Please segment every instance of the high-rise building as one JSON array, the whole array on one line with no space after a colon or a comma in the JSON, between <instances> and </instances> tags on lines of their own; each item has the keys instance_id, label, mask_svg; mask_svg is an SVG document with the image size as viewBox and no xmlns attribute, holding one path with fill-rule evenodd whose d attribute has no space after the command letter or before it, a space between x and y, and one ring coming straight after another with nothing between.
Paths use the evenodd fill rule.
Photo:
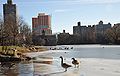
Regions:
<instances>
[{"instance_id":1,"label":"high-rise building","mask_svg":"<svg viewBox=\"0 0 120 76\"><path fill-rule=\"evenodd\" d=\"M107 29L111 28L111 24L110 23L106 24L103 24L103 21L100 21L95 27L96 33L100 33L104 34Z\"/></svg>"},{"instance_id":2,"label":"high-rise building","mask_svg":"<svg viewBox=\"0 0 120 76\"><path fill-rule=\"evenodd\" d=\"M87 26L81 26L81 22L78 22L78 26L73 26L73 35L78 35L79 37L80 35L81 43L94 43L95 41L95 35L94 30L94 26L89 25Z\"/></svg>"},{"instance_id":3,"label":"high-rise building","mask_svg":"<svg viewBox=\"0 0 120 76\"><path fill-rule=\"evenodd\" d=\"M96 40L98 43L102 43L105 42L105 34L106 30L111 28L111 24L110 23L106 24L103 23L103 21L100 21L95 27L96 39Z\"/></svg>"},{"instance_id":4,"label":"high-rise building","mask_svg":"<svg viewBox=\"0 0 120 76\"><path fill-rule=\"evenodd\" d=\"M7 0L7 3L3 4L3 12L4 20L4 24L10 26L11 25L12 26L16 26L17 24L17 16L16 12L17 14L16 8L16 4L13 4L12 0ZM12 30L12 29L11 28L11 30Z\"/></svg>"},{"instance_id":5,"label":"high-rise building","mask_svg":"<svg viewBox=\"0 0 120 76\"><path fill-rule=\"evenodd\" d=\"M7 36L8 37L4 38L10 41L4 41L4 44L11 45L15 45L17 43L16 39L17 41L18 30L19 26L18 28L17 21L17 17L16 4L13 4L12 0L7 0L7 3L3 4L3 9L4 23L4 31Z\"/></svg>"},{"instance_id":6,"label":"high-rise building","mask_svg":"<svg viewBox=\"0 0 120 76\"><path fill-rule=\"evenodd\" d=\"M51 16L49 15L44 14L46 13L40 13L39 12L38 17L36 17L32 18L32 31L34 35L42 35L43 32L45 32L45 35L51 35L52 34L51 25Z\"/></svg>"}]
</instances>

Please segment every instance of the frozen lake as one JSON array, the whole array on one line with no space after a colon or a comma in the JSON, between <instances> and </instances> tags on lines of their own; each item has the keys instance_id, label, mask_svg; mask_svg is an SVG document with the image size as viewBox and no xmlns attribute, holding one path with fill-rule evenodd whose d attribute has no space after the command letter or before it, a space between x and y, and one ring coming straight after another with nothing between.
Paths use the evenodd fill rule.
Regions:
<instances>
[{"instance_id":1,"label":"frozen lake","mask_svg":"<svg viewBox=\"0 0 120 76\"><path fill-rule=\"evenodd\" d=\"M49 46L47 47L48 49L53 48L61 48L64 50L51 50L43 52L31 53L27 54L32 57L36 57L36 60L29 62L22 62L16 65L10 69L6 68L1 68L0 71L0 76L120 76L120 46L118 45L73 45L64 45L60 46ZM68 71L66 72L64 72L64 70L61 66L60 62L61 62L60 58L58 57L63 56L64 58L64 62L73 66L73 67L68 68ZM74 58L78 59L77 60L81 62L79 68L75 68L74 65L70 62L72 62L71 58L75 57ZM65 49L66 47L70 49L66 50ZM70 48L73 47L73 49Z\"/></svg>"}]
</instances>

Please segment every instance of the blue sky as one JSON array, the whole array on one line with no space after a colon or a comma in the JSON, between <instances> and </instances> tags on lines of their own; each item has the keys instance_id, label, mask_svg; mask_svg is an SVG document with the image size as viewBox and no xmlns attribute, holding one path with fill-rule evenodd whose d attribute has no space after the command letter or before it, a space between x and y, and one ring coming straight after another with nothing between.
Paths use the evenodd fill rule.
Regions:
<instances>
[{"instance_id":1,"label":"blue sky","mask_svg":"<svg viewBox=\"0 0 120 76\"><path fill-rule=\"evenodd\" d=\"M19 15L23 17L26 22L31 26L32 26L32 17L33 17L37 16L39 12L49 14L52 16L52 29L53 33L60 32L64 29L68 32L72 34L73 32L73 26L76 26L78 21L81 21L82 25L90 25L99 24L97 23L101 20L103 20L104 23L108 23L109 22L113 24L118 23L120 22L120 0L13 0L13 2L17 4L18 12ZM3 3L6 3L7 0L0 0L0 14L2 14L3 9Z\"/></svg>"}]
</instances>

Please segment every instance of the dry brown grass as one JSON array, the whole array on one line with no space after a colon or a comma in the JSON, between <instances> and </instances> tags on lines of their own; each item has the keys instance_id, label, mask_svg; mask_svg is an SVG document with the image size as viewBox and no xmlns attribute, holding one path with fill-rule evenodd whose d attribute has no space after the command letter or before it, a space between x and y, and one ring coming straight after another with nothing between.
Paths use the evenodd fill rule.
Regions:
<instances>
[{"instance_id":1,"label":"dry brown grass","mask_svg":"<svg viewBox=\"0 0 120 76\"><path fill-rule=\"evenodd\" d=\"M13 46L7 46L7 49L16 49L19 53L23 53L36 52L47 51L47 49L39 46L33 47L25 47ZM2 50L2 46L0 46L0 53Z\"/></svg>"}]
</instances>

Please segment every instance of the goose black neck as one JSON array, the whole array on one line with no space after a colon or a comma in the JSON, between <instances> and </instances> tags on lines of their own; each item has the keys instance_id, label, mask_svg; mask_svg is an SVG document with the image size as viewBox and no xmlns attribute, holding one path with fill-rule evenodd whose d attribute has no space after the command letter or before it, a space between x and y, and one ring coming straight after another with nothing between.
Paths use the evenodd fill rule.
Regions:
<instances>
[{"instance_id":1,"label":"goose black neck","mask_svg":"<svg viewBox=\"0 0 120 76\"><path fill-rule=\"evenodd\" d=\"M61 56L61 66L63 63L63 58Z\"/></svg>"}]
</instances>

